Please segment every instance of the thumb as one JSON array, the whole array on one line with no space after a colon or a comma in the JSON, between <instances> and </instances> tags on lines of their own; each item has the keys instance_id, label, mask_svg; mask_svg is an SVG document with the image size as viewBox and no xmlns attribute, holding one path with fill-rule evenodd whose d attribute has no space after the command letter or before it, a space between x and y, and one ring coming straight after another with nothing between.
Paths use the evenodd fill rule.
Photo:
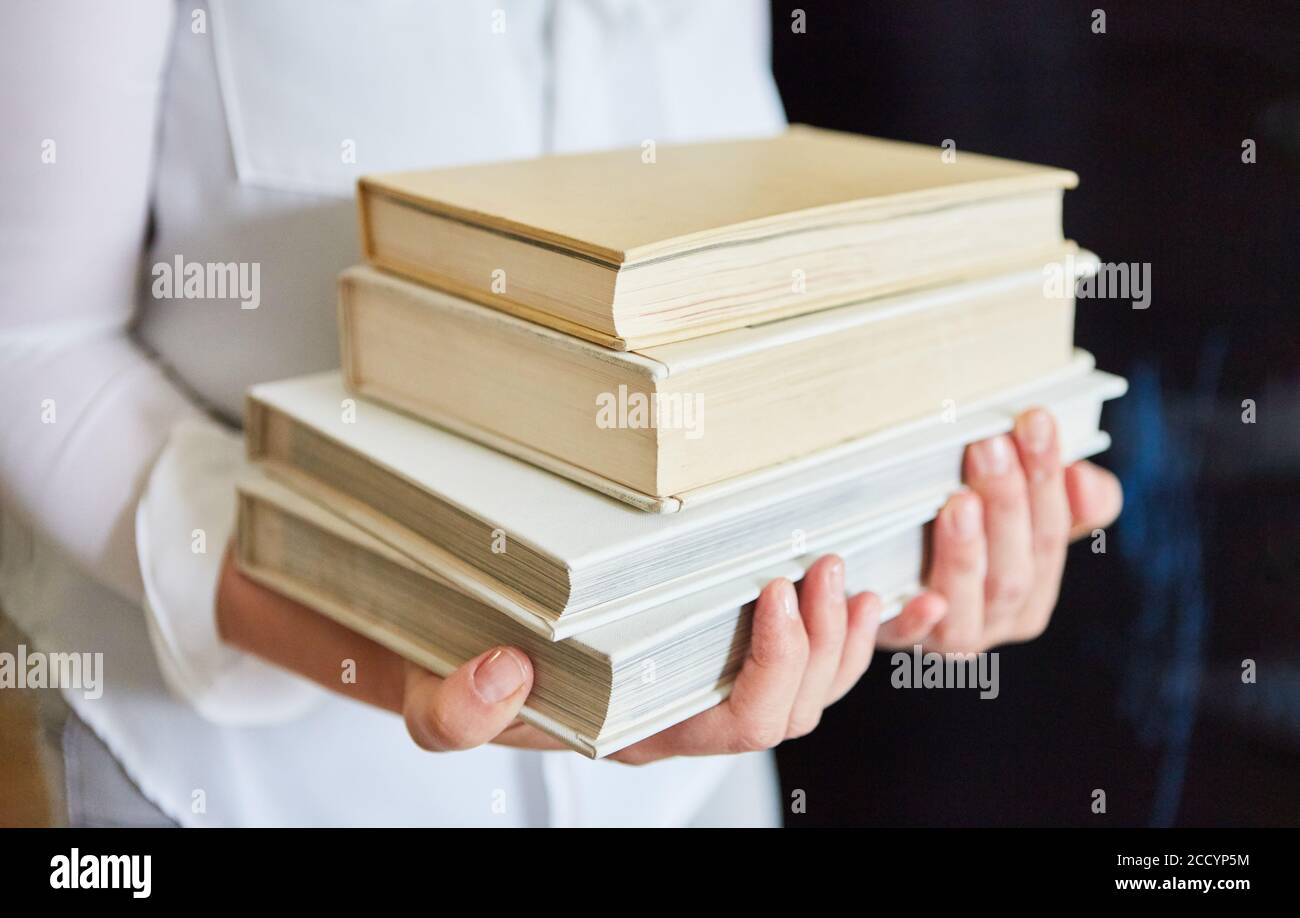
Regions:
<instances>
[{"instance_id":1,"label":"thumb","mask_svg":"<svg viewBox=\"0 0 1300 918\"><path fill-rule=\"evenodd\" d=\"M414 665L407 666L403 712L410 736L421 748L432 751L449 751L469 749L491 741L515 720L532 687L533 671L529 659L518 649L498 646L470 660L444 679Z\"/></svg>"}]
</instances>

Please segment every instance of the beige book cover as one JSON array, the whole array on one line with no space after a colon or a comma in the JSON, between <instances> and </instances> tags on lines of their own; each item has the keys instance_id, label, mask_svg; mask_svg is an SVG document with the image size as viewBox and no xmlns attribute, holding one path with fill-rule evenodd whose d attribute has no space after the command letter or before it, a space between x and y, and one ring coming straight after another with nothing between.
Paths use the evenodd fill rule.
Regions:
<instances>
[{"instance_id":1,"label":"beige book cover","mask_svg":"<svg viewBox=\"0 0 1300 918\"><path fill-rule=\"evenodd\" d=\"M779 316L805 313L860 297L985 274L1060 248L1060 193L1078 182L1069 170L798 126L774 137L677 145L652 143L637 148L364 177L358 185L363 249L370 262L497 308L620 350L680 340Z\"/></svg>"},{"instance_id":2,"label":"beige book cover","mask_svg":"<svg viewBox=\"0 0 1300 918\"><path fill-rule=\"evenodd\" d=\"M632 351L616 351L365 266L347 270L340 279L340 335L344 375L351 390L479 440L646 509L673 509L679 494L733 480L772 466L1031 381L1066 367L1072 359L1073 276L1095 269L1095 255L1082 253L1065 259L1033 263L997 276L870 300L696 339Z\"/></svg>"}]
</instances>

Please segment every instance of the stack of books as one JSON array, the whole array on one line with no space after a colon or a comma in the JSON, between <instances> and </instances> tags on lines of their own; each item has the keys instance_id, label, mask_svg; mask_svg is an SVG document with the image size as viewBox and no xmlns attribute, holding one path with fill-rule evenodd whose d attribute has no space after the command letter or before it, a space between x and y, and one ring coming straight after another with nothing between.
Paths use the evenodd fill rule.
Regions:
<instances>
[{"instance_id":1,"label":"stack of books","mask_svg":"<svg viewBox=\"0 0 1300 918\"><path fill-rule=\"evenodd\" d=\"M261 471L241 485L238 559L247 574L442 674L497 643L521 647L534 662L535 684L522 717L587 755L604 756L723 700L747 650L750 604L773 577L797 578L824 552L844 556L848 589L880 593L890 615L921 587L925 526L960 483L966 445L1009 430L1017 413L1036 404L1054 412L1067 461L1106 449L1100 408L1126 386L1072 346L1074 276L1097 269L1095 258L1062 238L1061 202L1076 176L1065 170L800 127L774 138L615 151L364 178L358 192L366 264L340 278L341 371L256 386L248 394L247 449Z\"/></svg>"}]
</instances>

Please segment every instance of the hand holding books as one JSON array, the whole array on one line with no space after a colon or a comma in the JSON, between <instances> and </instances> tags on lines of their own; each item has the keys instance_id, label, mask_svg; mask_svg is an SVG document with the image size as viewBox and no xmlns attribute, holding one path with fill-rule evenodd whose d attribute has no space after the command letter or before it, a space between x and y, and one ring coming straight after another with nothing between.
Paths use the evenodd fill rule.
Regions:
<instances>
[{"instance_id":1,"label":"hand holding books","mask_svg":"<svg viewBox=\"0 0 1300 918\"><path fill-rule=\"evenodd\" d=\"M846 694L866 671L876 648L908 648L916 644L941 652L977 652L1004 642L1031 639L1045 628L1055 603L1068 539L1107 525L1118 515L1121 497L1115 477L1088 462L1062 466L1055 423L1041 408L1020 415L1013 434L981 441L968 449L965 465L969 491L952 496L937 518L927 590L910 601L899 616L880 625L881 597L865 591L846 597L843 561L828 555L812 566L797 588L783 578L769 583L755 603L751 641L729 697L715 706L612 754L615 760L638 764L672 756L732 753L769 747L815 728L823 710ZM256 652L265 649L256 622L289 621L296 643L359 661L357 682L336 685L341 692L401 712L416 744L433 751L462 750L490 742L523 748L562 749L567 745L517 718L534 685L534 670L528 656L517 647L492 647L467 661L444 678L244 577L229 560L219 596L219 618L225 638Z\"/></svg>"},{"instance_id":2,"label":"hand holding books","mask_svg":"<svg viewBox=\"0 0 1300 918\"><path fill-rule=\"evenodd\" d=\"M1068 542L1110 524L1119 514L1122 501L1119 483L1111 473L1085 460L1062 466L1054 421L1048 413L1037 408L1019 416L1012 436L1002 436L979 442L967 450L965 481L971 491L954 495L939 514L933 529L933 557L926 585L933 592L917 598L880 630L879 644L885 648L909 648L917 644L938 652L980 652L1000 644L1033 640L1045 630L1057 600ZM939 595L944 601L937 610L925 596Z\"/></svg>"},{"instance_id":3,"label":"hand holding books","mask_svg":"<svg viewBox=\"0 0 1300 918\"><path fill-rule=\"evenodd\" d=\"M969 155L952 165L926 148L799 128L775 138L674 147L649 172L631 149L366 178L359 191L366 265L340 278L342 370L253 387L245 432L257 472L240 486L239 564L246 575L386 649L377 702L406 713L416 740L434 749L497 742L552 745L545 735L594 758L619 753L633 761L765 746L808 729L864 669L882 621L881 642L971 652L1040 633L1054 606L1070 532L1107 524L1119 508L1117 484L1090 465L1062 466L1108 448L1101 406L1126 388L1073 346L1074 296L1063 278L1098 268L1062 236L1060 201L1073 172ZM694 407L686 426L632 413L632 399ZM630 407L612 423L600 413L615 392ZM827 599L826 570L843 579ZM410 675L400 658L430 671Z\"/></svg>"},{"instance_id":4,"label":"hand holding books","mask_svg":"<svg viewBox=\"0 0 1300 918\"><path fill-rule=\"evenodd\" d=\"M787 738L806 734L818 724L823 709L848 691L870 664L881 607L880 598L868 592L845 597L843 561L830 555L820 560L797 588L784 578L770 583L755 604L752 641L730 697L714 707L612 755L616 760L640 764L671 756L723 754L769 748ZM514 648L494 648L465 664L444 680L408 663L404 712L408 729L418 745L432 751L462 750L488 742L538 749L559 749L565 746L538 729L515 720L532 684L532 669L525 656Z\"/></svg>"},{"instance_id":5,"label":"hand holding books","mask_svg":"<svg viewBox=\"0 0 1300 918\"><path fill-rule=\"evenodd\" d=\"M728 700L612 755L615 760L639 765L671 756L734 753L771 747L815 729L824 709L846 694L866 671L876 648L909 648L916 644L940 652L980 652L1003 643L1034 639L1045 629L1056 601L1069 537L1107 526L1119 514L1121 497L1115 476L1085 460L1063 468L1052 417L1040 408L1018 417L1014 434L982 441L966 451L968 493L954 495L937 518L929 589L912 600L899 616L880 626L881 598L868 591L845 597L843 561L832 555L819 560L795 589L786 579L771 582L756 601L751 647ZM405 714L412 736L424 749L461 749L489 741L544 750L565 747L533 726L514 721L531 685L531 667L516 649L496 648L467 663L445 681L411 665ZM495 666L510 671L516 682L497 704L485 703L474 684L480 673Z\"/></svg>"}]
</instances>

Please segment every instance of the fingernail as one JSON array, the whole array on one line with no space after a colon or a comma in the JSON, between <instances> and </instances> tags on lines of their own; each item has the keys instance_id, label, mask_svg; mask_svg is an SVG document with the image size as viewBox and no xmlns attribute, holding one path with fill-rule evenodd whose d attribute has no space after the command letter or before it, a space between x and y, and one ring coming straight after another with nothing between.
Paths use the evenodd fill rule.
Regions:
<instances>
[{"instance_id":1,"label":"fingernail","mask_svg":"<svg viewBox=\"0 0 1300 918\"><path fill-rule=\"evenodd\" d=\"M780 596L779 600L783 611L788 618L795 619L799 619L799 612L794 587L789 581L783 581L779 588Z\"/></svg>"},{"instance_id":2,"label":"fingernail","mask_svg":"<svg viewBox=\"0 0 1300 918\"><path fill-rule=\"evenodd\" d=\"M1044 452L1049 448L1052 434L1052 421L1047 412L1040 409L1035 409L1024 416L1019 420L1017 434L1022 444L1030 451L1036 453Z\"/></svg>"},{"instance_id":3,"label":"fingernail","mask_svg":"<svg viewBox=\"0 0 1300 918\"><path fill-rule=\"evenodd\" d=\"M486 702L495 704L513 695L524 683L526 675L520 662L515 658L514 654L503 649L498 649L481 662L473 674L473 682L475 690Z\"/></svg>"},{"instance_id":4,"label":"fingernail","mask_svg":"<svg viewBox=\"0 0 1300 918\"><path fill-rule=\"evenodd\" d=\"M992 476L998 476L1006 473L1010 469L1011 455L1011 446L1007 436L998 436L974 445L974 460L977 474L983 477Z\"/></svg>"},{"instance_id":5,"label":"fingernail","mask_svg":"<svg viewBox=\"0 0 1300 918\"><path fill-rule=\"evenodd\" d=\"M972 538L978 533L980 525L980 515L978 503L973 498L964 497L954 502L949 512L954 530L958 537L964 540Z\"/></svg>"},{"instance_id":6,"label":"fingernail","mask_svg":"<svg viewBox=\"0 0 1300 918\"><path fill-rule=\"evenodd\" d=\"M844 593L845 575L844 563L841 558L836 557L831 563L827 573L828 581L828 585L833 595L841 595Z\"/></svg>"}]
</instances>

